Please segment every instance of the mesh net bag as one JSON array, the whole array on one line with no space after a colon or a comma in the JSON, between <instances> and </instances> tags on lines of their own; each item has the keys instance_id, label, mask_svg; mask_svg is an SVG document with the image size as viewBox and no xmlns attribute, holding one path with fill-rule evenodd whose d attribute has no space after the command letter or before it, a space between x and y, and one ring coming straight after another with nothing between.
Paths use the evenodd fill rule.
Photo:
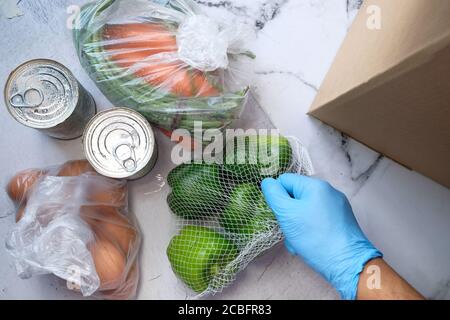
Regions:
<instances>
[{"instance_id":1,"label":"mesh net bag","mask_svg":"<svg viewBox=\"0 0 450 320\"><path fill-rule=\"evenodd\" d=\"M167 249L167 254L174 272L198 297L219 292L234 280L237 273L245 268L251 261L282 240L283 236L273 213L266 203L260 188L261 181L267 177L276 177L283 173L289 172L307 175L312 174L312 166L307 152L297 140L276 135L253 135L236 137L228 141L224 151L218 158L222 160L214 163L196 162L182 164L171 171L168 176L168 183L172 190L166 201L174 215L178 217L178 234L173 237Z\"/></svg>"},{"instance_id":2,"label":"mesh net bag","mask_svg":"<svg viewBox=\"0 0 450 320\"><path fill-rule=\"evenodd\" d=\"M128 210L128 190L126 181L106 178L97 174L86 160L68 162L61 166L43 169L31 169L20 172L11 178L7 186L7 193L17 206L16 223L6 238L6 248L13 257L18 275L25 279L35 275L52 274L65 281L67 288L80 293L84 296L91 296L107 299L129 299L135 296L139 278L138 253L140 245L140 234L134 217Z\"/></svg>"},{"instance_id":3,"label":"mesh net bag","mask_svg":"<svg viewBox=\"0 0 450 320\"><path fill-rule=\"evenodd\" d=\"M193 131L194 121L202 121L205 129L224 128L240 115L248 96L249 76L253 54L243 47L252 36L252 29L245 25L231 21L218 21L202 13L192 0L101 0L83 7L74 30L74 41L81 63L101 90L115 105L136 109L159 127L170 131L181 128Z\"/></svg>"}]
</instances>

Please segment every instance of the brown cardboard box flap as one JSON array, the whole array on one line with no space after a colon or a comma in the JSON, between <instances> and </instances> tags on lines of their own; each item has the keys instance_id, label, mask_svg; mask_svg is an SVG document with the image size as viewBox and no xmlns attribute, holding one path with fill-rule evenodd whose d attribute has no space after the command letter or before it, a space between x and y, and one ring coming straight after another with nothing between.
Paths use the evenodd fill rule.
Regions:
<instances>
[{"instance_id":1,"label":"brown cardboard box flap","mask_svg":"<svg viewBox=\"0 0 450 320\"><path fill-rule=\"evenodd\" d=\"M450 187L450 0L366 0L338 54L310 110L310 114L389 157ZM365 25L369 16L366 10L375 5L379 8L382 21L380 30L371 30Z\"/></svg>"}]
</instances>

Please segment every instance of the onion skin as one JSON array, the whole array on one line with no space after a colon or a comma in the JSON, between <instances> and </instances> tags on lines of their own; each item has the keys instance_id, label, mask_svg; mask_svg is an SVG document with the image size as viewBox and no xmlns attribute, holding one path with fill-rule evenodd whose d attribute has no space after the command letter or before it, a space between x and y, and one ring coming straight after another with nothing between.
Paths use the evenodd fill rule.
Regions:
<instances>
[{"instance_id":1,"label":"onion skin","mask_svg":"<svg viewBox=\"0 0 450 320\"><path fill-rule=\"evenodd\" d=\"M7 192L9 196L14 202L19 203L26 199L25 198L29 190L31 189L38 179L45 175L44 171L37 169L30 169L28 170L22 171L16 174L9 182L7 186Z\"/></svg>"},{"instance_id":2,"label":"onion skin","mask_svg":"<svg viewBox=\"0 0 450 320\"><path fill-rule=\"evenodd\" d=\"M58 173L57 176L64 177L72 177L79 176L85 173L96 173L92 166L91 166L87 160L73 160L75 161L70 161L65 163L61 168Z\"/></svg>"},{"instance_id":3,"label":"onion skin","mask_svg":"<svg viewBox=\"0 0 450 320\"><path fill-rule=\"evenodd\" d=\"M90 225L94 232L118 247L126 257L130 252L130 248L132 248L137 238L137 231L127 218L123 215L120 212L117 208L106 206L87 206L81 208L81 215L86 222Z\"/></svg>"},{"instance_id":4,"label":"onion skin","mask_svg":"<svg viewBox=\"0 0 450 320\"><path fill-rule=\"evenodd\" d=\"M139 267L136 261L131 267L127 275L126 279L117 289L113 290L101 290L101 296L108 299L117 300L125 300L132 299L136 294L138 284L139 274Z\"/></svg>"},{"instance_id":5,"label":"onion skin","mask_svg":"<svg viewBox=\"0 0 450 320\"><path fill-rule=\"evenodd\" d=\"M92 203L96 205L101 205L114 207L123 208L127 207L128 203L128 195L126 185L121 185L109 187L103 187L94 185L88 188L87 197L87 201Z\"/></svg>"},{"instance_id":6,"label":"onion skin","mask_svg":"<svg viewBox=\"0 0 450 320\"><path fill-rule=\"evenodd\" d=\"M135 242L136 238L136 232L134 228L130 224L124 225L120 225L112 223L108 223L102 222L101 226L104 230L105 235L109 238L112 238L112 241L118 244L122 250L127 256L130 254L130 250Z\"/></svg>"},{"instance_id":7,"label":"onion skin","mask_svg":"<svg viewBox=\"0 0 450 320\"><path fill-rule=\"evenodd\" d=\"M126 261L125 257L117 247L109 241L100 237L90 246L90 251L92 255L97 273L100 280L100 289L103 290L114 289L120 286L123 279L126 265Z\"/></svg>"},{"instance_id":8,"label":"onion skin","mask_svg":"<svg viewBox=\"0 0 450 320\"><path fill-rule=\"evenodd\" d=\"M87 245L92 257L100 282L99 293L110 299L123 299L132 298L136 293L138 279L139 275L137 262L127 261L134 258L135 247L139 239L138 231L132 222L121 212L126 212L128 201L127 184L121 181L109 181L87 177L88 181L85 191L84 205L79 207L79 215L90 225L96 239ZM47 171L32 169L20 172L9 181L7 188L7 192L11 199L17 203L18 207L15 219L17 224L22 219L26 211L27 195L35 183L43 176L52 174L61 177L75 177L85 174L97 174L87 160L76 160L67 162L55 171ZM43 204L37 209L47 211L41 216L52 220L64 204L50 205Z\"/></svg>"}]
</instances>

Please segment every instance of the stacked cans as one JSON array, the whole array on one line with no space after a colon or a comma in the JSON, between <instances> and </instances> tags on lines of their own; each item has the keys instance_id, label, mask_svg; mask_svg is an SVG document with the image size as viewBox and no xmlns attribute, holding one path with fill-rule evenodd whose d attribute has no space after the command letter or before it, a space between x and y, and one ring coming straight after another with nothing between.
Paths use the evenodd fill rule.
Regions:
<instances>
[{"instance_id":1,"label":"stacked cans","mask_svg":"<svg viewBox=\"0 0 450 320\"><path fill-rule=\"evenodd\" d=\"M16 68L10 75L5 86L5 100L8 111L15 120L26 126L40 131L52 137L67 140L78 138L84 134L83 139L84 152L87 159L98 173L108 177L120 179L138 179L149 173L156 163L157 155L156 140L151 126L145 118L133 110L122 108L117 108L104 111L95 116L96 112L96 105L94 99L82 86L68 69L60 63L46 59L37 59L25 63Z\"/></svg>"}]
</instances>

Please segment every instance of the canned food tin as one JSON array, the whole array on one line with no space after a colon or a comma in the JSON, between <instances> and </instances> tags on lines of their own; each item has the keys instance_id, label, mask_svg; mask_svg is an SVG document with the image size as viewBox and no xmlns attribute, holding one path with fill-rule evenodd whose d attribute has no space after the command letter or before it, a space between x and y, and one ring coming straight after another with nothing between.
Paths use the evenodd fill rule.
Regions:
<instances>
[{"instance_id":1,"label":"canned food tin","mask_svg":"<svg viewBox=\"0 0 450 320\"><path fill-rule=\"evenodd\" d=\"M52 60L42 59L29 61L19 66L10 74L5 87L5 100L8 111L16 121L28 127L36 129L52 137L67 140L82 136L86 123L96 114L96 107L95 102L91 95L85 90L68 69L59 63Z\"/></svg>"},{"instance_id":2,"label":"canned food tin","mask_svg":"<svg viewBox=\"0 0 450 320\"><path fill-rule=\"evenodd\" d=\"M152 170L156 162L157 156L157 148L154 133L151 126L147 120L137 112L126 108L116 108L101 112L91 119L86 127L83 138L83 145L86 158L97 172L105 176L113 178L134 180L143 177Z\"/></svg>"}]
</instances>

